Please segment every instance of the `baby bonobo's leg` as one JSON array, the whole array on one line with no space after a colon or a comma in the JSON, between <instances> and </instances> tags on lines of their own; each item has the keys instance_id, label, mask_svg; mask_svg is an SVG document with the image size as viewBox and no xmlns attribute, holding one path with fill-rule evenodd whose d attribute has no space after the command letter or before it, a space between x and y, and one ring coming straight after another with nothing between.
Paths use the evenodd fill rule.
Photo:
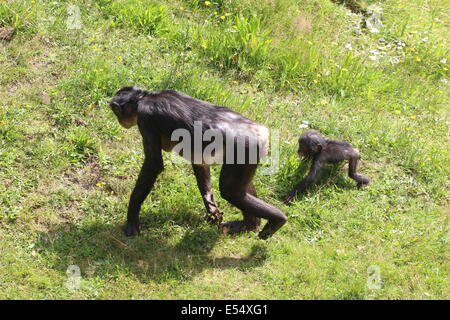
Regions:
<instances>
[{"instance_id":1,"label":"baby bonobo's leg","mask_svg":"<svg viewBox=\"0 0 450 320\"><path fill-rule=\"evenodd\" d=\"M370 182L370 180L367 176L360 174L356 173L357 165L359 157L352 157L349 161L349 177L357 181L357 187L360 188L367 186Z\"/></svg>"}]
</instances>

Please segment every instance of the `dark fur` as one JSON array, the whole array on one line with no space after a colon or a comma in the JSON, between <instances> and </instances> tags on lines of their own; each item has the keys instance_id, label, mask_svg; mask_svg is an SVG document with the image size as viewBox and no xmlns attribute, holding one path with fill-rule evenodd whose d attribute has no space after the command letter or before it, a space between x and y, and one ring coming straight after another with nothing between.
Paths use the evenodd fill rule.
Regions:
<instances>
[{"instance_id":1,"label":"dark fur","mask_svg":"<svg viewBox=\"0 0 450 320\"><path fill-rule=\"evenodd\" d=\"M168 151L172 144L169 140L174 130L181 128L186 129L192 134L194 121L202 121L203 125L202 130L211 129L218 129L225 135L239 136L246 131L258 128L258 124L227 108L199 100L177 91L169 90L154 92L149 92L133 87L124 87L117 92L110 104L120 123L128 128L130 124L137 124L143 139L145 158L135 187L130 198L125 235L130 236L137 234L140 230L139 213L142 203L150 192L157 177L164 167L162 158L161 149ZM243 211L244 221L233 221L221 224L222 229L226 234L258 229L261 217L269 220L258 236L264 239L270 236L280 228L287 220L285 214L277 208L264 202L257 198L252 182L253 177L256 171L257 164L243 163L245 164L223 164L220 176L220 189L222 197ZM193 164L193 170L210 220L219 224L222 220L222 213L217 206L211 188L209 166Z\"/></svg>"},{"instance_id":2,"label":"dark fur","mask_svg":"<svg viewBox=\"0 0 450 320\"><path fill-rule=\"evenodd\" d=\"M310 130L301 135L299 139L299 147L298 152L299 156L304 156L313 160L312 162L310 170L307 176L297 185L294 188L285 199L285 203L290 203L296 195L304 193L311 183L313 183L325 163L338 163L342 161L349 160L349 177L357 181L357 186L362 187L367 185L371 182L369 178L361 174L356 173L357 164L360 157L358 151L348 142L337 140L329 140L324 138L317 132L313 130Z\"/></svg>"}]
</instances>

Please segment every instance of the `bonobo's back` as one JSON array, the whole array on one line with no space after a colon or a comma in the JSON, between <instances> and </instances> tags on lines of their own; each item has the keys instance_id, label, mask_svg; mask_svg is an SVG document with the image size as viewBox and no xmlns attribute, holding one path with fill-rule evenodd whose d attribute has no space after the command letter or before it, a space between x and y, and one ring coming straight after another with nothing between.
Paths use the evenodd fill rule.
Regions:
<instances>
[{"instance_id":1,"label":"bonobo's back","mask_svg":"<svg viewBox=\"0 0 450 320\"><path fill-rule=\"evenodd\" d=\"M145 113L151 112L152 116L163 120L170 115L172 121L175 125L174 129L181 128L192 129L192 119L202 123L203 131L210 129L217 129L223 131L232 130L238 134L240 130L247 131L250 126L257 124L240 114L226 107L212 104L208 102L197 99L178 91L172 90L164 90L154 92L147 92L143 101L150 105L149 109L141 110Z\"/></svg>"}]
</instances>

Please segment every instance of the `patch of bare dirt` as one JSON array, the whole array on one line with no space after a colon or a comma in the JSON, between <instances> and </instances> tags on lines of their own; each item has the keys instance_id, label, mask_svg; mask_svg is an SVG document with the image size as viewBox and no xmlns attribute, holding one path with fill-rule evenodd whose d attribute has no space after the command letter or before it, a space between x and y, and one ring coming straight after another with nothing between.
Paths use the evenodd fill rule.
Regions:
<instances>
[{"instance_id":1,"label":"patch of bare dirt","mask_svg":"<svg viewBox=\"0 0 450 320\"><path fill-rule=\"evenodd\" d=\"M9 41L12 37L14 33L15 29L13 27L9 26L5 27L0 27L0 40L7 41Z\"/></svg>"},{"instance_id":2,"label":"patch of bare dirt","mask_svg":"<svg viewBox=\"0 0 450 320\"><path fill-rule=\"evenodd\" d=\"M365 16L367 15L367 11L366 11L358 0L330 0L333 2L344 6L352 12L357 14L361 14Z\"/></svg>"},{"instance_id":3,"label":"patch of bare dirt","mask_svg":"<svg viewBox=\"0 0 450 320\"><path fill-rule=\"evenodd\" d=\"M312 24L310 20L306 17L302 15L297 15L293 20L293 27L296 32L301 33L308 33L312 31Z\"/></svg>"},{"instance_id":4,"label":"patch of bare dirt","mask_svg":"<svg viewBox=\"0 0 450 320\"><path fill-rule=\"evenodd\" d=\"M96 185L101 179L101 171L96 157L90 157L86 162L85 166L81 168L76 172L73 175L70 180L71 182L81 186L84 189L88 190L96 186Z\"/></svg>"}]
</instances>

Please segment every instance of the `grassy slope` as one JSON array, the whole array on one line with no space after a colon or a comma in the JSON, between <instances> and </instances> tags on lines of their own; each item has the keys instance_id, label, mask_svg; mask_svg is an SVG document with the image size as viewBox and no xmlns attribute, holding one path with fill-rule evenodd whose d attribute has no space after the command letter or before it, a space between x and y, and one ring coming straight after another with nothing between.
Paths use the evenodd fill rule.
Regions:
<instances>
[{"instance_id":1,"label":"grassy slope","mask_svg":"<svg viewBox=\"0 0 450 320\"><path fill-rule=\"evenodd\" d=\"M66 29L67 1L0 1L0 25L16 27L11 42L0 41L0 298L146 298L159 299L208 298L300 299L313 298L330 299L431 298L448 299L448 179L449 175L448 84L448 64L440 61L448 56L448 1L382 1L384 27L378 35L359 28L361 18L329 0L239 1L213 0L206 2L193 0L164 2L148 1L69 1L81 7L83 25L81 31ZM166 168L143 207L142 219L146 227L139 238L125 239L118 228L124 221L128 198L143 158L138 130L121 130L105 102L119 87L132 84L153 90L171 88L229 107L274 129L280 129L282 168L273 176L258 175L255 181L259 196L285 210L290 222L268 242L259 241L254 233L225 238L202 220L203 207L189 166L172 163L166 155ZM360 151L364 160L361 171L374 179L369 189L357 190L342 168L329 168L313 189L291 206L285 206L279 201L308 167L294 156L302 119L331 138L349 139ZM65 288L66 270L71 263L81 267L81 289L73 292ZM381 270L382 289L372 291L366 287L368 266L377 265ZM222 200L216 191L219 203L229 219L240 217L238 211ZM214 169L213 185L217 191L218 168Z\"/></svg>"}]
</instances>

